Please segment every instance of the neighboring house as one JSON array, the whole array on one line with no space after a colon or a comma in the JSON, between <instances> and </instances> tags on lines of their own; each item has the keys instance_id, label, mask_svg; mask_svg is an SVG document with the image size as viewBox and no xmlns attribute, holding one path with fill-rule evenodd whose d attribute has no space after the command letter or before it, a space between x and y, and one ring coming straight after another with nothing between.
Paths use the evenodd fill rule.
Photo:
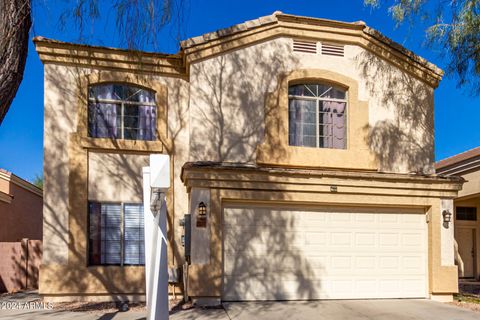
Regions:
<instances>
[{"instance_id":1,"label":"neighboring house","mask_svg":"<svg viewBox=\"0 0 480 320\"><path fill-rule=\"evenodd\" d=\"M42 190L29 182L5 170L0 169L0 216L1 220L0 227L0 242L16 242L26 238L34 240L42 240L42 226L43 218L42 214L43 204L43 197Z\"/></svg>"},{"instance_id":2,"label":"neighboring house","mask_svg":"<svg viewBox=\"0 0 480 320\"><path fill-rule=\"evenodd\" d=\"M31 288L38 286L38 269L41 259L41 253L42 227L43 217L42 213L43 207L43 197L42 190L29 182L5 170L0 169L0 262L0 292L21 290L27 287Z\"/></svg>"},{"instance_id":3,"label":"neighboring house","mask_svg":"<svg viewBox=\"0 0 480 320\"><path fill-rule=\"evenodd\" d=\"M45 69L44 206L44 255L39 292L47 299L142 299L145 291L143 259L142 167L147 166L149 153L168 153L172 160L172 186L168 194L168 256L170 266L180 268L188 261L186 294L202 304L231 300L397 298L430 298L449 301L458 289L458 277L454 259L453 230L441 214L450 211L464 180L456 177L437 177L434 172L433 95L444 72L360 22L349 23L277 13L181 42L177 55L147 53L73 44L37 37L34 42ZM187 250L182 247L182 220L189 212L192 226L187 231Z\"/></svg>"},{"instance_id":4,"label":"neighboring house","mask_svg":"<svg viewBox=\"0 0 480 320\"><path fill-rule=\"evenodd\" d=\"M480 212L480 147L475 148L448 158L438 161L435 166L438 174L448 176L459 176L465 179L463 187L454 201L455 218L454 222L455 228L455 239L457 244L456 253L456 261L460 278L473 278L480 279L480 220L477 213Z\"/></svg>"}]
</instances>

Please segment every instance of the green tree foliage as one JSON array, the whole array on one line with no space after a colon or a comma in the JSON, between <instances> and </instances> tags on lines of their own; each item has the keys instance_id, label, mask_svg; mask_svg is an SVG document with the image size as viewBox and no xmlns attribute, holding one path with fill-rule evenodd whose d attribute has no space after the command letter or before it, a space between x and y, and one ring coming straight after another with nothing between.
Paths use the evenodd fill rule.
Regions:
<instances>
[{"instance_id":1,"label":"green tree foliage","mask_svg":"<svg viewBox=\"0 0 480 320\"><path fill-rule=\"evenodd\" d=\"M427 43L432 46L437 46L443 50L443 55L447 60L446 73L458 77L458 86L470 89L474 95L480 95L480 0L433 1L421 0L395 0L391 1L373 0L364 0L364 4L377 9L384 3L388 6L388 10L397 25L419 18L430 26L426 30Z\"/></svg>"},{"instance_id":2,"label":"green tree foliage","mask_svg":"<svg viewBox=\"0 0 480 320\"><path fill-rule=\"evenodd\" d=\"M36 175L32 182L32 184L33 184L38 187L38 188L43 189L43 176L41 175Z\"/></svg>"}]
</instances>

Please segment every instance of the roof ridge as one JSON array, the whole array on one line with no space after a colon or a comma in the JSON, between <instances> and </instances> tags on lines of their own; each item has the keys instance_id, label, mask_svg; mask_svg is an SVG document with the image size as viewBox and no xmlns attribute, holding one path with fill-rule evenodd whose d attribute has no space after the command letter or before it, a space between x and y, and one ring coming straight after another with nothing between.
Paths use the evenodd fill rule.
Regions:
<instances>
[{"instance_id":1,"label":"roof ridge","mask_svg":"<svg viewBox=\"0 0 480 320\"><path fill-rule=\"evenodd\" d=\"M271 14L248 20L206 33L180 41L180 46L182 49L190 47L216 38L220 38L224 36L231 35L232 33L244 31L271 23L278 22L279 20L277 16L281 16L287 18L298 18L321 22L339 23L347 25L360 26L365 27L366 23L363 21L348 22L331 19L314 17L288 14L278 10Z\"/></svg>"},{"instance_id":2,"label":"roof ridge","mask_svg":"<svg viewBox=\"0 0 480 320\"><path fill-rule=\"evenodd\" d=\"M9 171L5 169L1 168L0 167L0 172L5 174L8 175L12 175L12 172Z\"/></svg>"},{"instance_id":3,"label":"roof ridge","mask_svg":"<svg viewBox=\"0 0 480 320\"><path fill-rule=\"evenodd\" d=\"M148 51L137 49L129 49L117 47L99 45L95 45L82 43L78 43L54 39L42 36L36 36L31 40L35 43L40 42L54 44L60 44L73 46L78 47L106 50L116 51L120 53L138 53L139 55L156 56L166 58L173 58L177 57L179 53L169 53L152 51Z\"/></svg>"},{"instance_id":4,"label":"roof ridge","mask_svg":"<svg viewBox=\"0 0 480 320\"><path fill-rule=\"evenodd\" d=\"M472 151L478 149L480 150L480 146L476 147L474 147L458 153L453 155L454 156L447 157L437 161L437 163L448 160L454 158L455 158L464 154ZM475 155L472 155L472 157L475 157Z\"/></svg>"},{"instance_id":5,"label":"roof ridge","mask_svg":"<svg viewBox=\"0 0 480 320\"><path fill-rule=\"evenodd\" d=\"M361 30L366 35L395 50L406 58L421 65L440 77L444 74L443 70L431 62L395 41L386 36L379 31L369 26L363 21L348 22L330 19L297 15L287 14L280 11L275 11L270 15L262 16L255 19L249 20L197 36L185 39L180 42L180 46L181 50L187 50L193 47L207 43L213 40L218 40L225 37L234 35L260 27L263 27L272 24L283 22L299 23L317 25L334 25L338 27L351 28L355 28Z\"/></svg>"},{"instance_id":6,"label":"roof ridge","mask_svg":"<svg viewBox=\"0 0 480 320\"><path fill-rule=\"evenodd\" d=\"M480 145L476 147L472 148L448 157L440 160L436 162L435 166L438 168L442 167L443 163L448 163L445 166L456 164L458 162L467 160L480 155ZM473 153L465 158L461 157L464 156L469 153ZM461 158L457 161L451 161L457 158ZM478 150L479 151L478 153L474 153Z\"/></svg>"}]
</instances>

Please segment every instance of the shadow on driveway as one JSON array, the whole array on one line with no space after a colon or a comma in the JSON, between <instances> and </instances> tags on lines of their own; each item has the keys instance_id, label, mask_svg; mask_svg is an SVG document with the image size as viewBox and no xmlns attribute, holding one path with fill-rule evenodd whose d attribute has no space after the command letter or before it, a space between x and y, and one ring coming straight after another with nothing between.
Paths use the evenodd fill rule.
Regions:
<instances>
[{"instance_id":1,"label":"shadow on driveway","mask_svg":"<svg viewBox=\"0 0 480 320\"><path fill-rule=\"evenodd\" d=\"M224 303L224 308L211 309L193 308L176 312L170 315L170 320L248 320L252 319L265 320L326 319L331 320L340 319L410 320L476 320L480 319L480 313L428 300L346 300L312 301L266 302L246 302ZM69 320L135 320L146 319L146 314L142 312L114 312L106 313L78 312L51 310L34 311L16 310L0 310L0 318L8 320L25 320L29 319L50 320L62 319Z\"/></svg>"},{"instance_id":2,"label":"shadow on driveway","mask_svg":"<svg viewBox=\"0 0 480 320\"><path fill-rule=\"evenodd\" d=\"M331 320L340 319L360 319L393 320L419 319L426 320L476 320L480 319L480 313L467 310L453 306L429 300L403 300L397 299L395 300L349 300L307 301L271 302L250 302L224 303L224 307L228 315L230 320L243 320L252 319L271 320L286 319L290 320L299 319L327 319Z\"/></svg>"}]
</instances>

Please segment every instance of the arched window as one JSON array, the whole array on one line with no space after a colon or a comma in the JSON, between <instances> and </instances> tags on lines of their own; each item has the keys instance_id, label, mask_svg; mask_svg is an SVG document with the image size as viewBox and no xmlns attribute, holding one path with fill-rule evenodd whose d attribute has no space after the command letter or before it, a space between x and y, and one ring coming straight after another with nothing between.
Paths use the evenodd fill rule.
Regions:
<instances>
[{"instance_id":1,"label":"arched window","mask_svg":"<svg viewBox=\"0 0 480 320\"><path fill-rule=\"evenodd\" d=\"M315 83L309 84L298 84L289 86L289 145L296 146L342 149L346 149L346 120L347 102L346 91L342 88L327 84Z\"/></svg>"},{"instance_id":2,"label":"arched window","mask_svg":"<svg viewBox=\"0 0 480 320\"><path fill-rule=\"evenodd\" d=\"M88 122L88 133L90 137L99 138L106 138L136 140L156 140L156 124L157 114L155 100L155 93L136 86L121 84L101 84L89 87Z\"/></svg>"}]
</instances>

